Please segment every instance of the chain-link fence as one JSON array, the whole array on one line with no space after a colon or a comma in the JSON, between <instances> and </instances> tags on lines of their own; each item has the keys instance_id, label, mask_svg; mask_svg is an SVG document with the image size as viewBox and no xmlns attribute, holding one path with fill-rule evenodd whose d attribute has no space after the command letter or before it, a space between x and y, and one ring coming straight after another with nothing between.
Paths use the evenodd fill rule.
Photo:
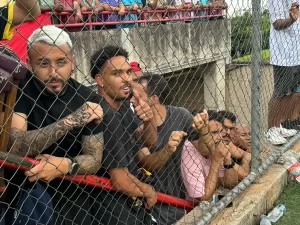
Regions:
<instances>
[{"instance_id":1,"label":"chain-link fence","mask_svg":"<svg viewBox=\"0 0 300 225\"><path fill-rule=\"evenodd\" d=\"M1 172L0 183L1 199L0 224L60 224L207 224L214 216L227 206L287 150L298 140L298 101L299 92L297 47L299 6L297 2L279 0L261 1L188 0L178 1L154 0L129 1L109 0L38 0L0 1L1 13L0 30L2 34L0 62L0 101L2 106L1 117L0 151Z\"/></svg>"}]
</instances>

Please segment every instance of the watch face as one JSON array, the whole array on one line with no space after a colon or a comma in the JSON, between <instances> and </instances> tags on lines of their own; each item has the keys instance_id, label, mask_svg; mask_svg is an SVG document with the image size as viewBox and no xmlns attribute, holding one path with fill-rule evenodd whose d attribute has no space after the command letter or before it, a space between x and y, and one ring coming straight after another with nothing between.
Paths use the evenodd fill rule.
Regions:
<instances>
[{"instance_id":1,"label":"watch face","mask_svg":"<svg viewBox=\"0 0 300 225\"><path fill-rule=\"evenodd\" d=\"M70 174L73 175L77 175L78 172L80 167L78 163L73 163L71 167Z\"/></svg>"}]
</instances>

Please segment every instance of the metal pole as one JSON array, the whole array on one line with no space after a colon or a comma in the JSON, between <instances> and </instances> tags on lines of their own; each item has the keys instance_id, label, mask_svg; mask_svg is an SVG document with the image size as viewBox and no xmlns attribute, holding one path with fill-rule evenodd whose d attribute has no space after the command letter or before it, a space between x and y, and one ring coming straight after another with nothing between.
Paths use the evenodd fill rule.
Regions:
<instances>
[{"instance_id":1,"label":"metal pole","mask_svg":"<svg viewBox=\"0 0 300 225\"><path fill-rule=\"evenodd\" d=\"M251 100L251 139L252 143L251 154L252 154L251 161L252 162L251 167L251 171L257 171L258 167L259 167L259 163L258 159L260 151L260 88L261 78L260 73L261 51L261 35L260 31L261 23L261 0L252 0L252 20L253 24L252 41L252 62L251 66L252 74L251 87L252 85Z\"/></svg>"}]
</instances>

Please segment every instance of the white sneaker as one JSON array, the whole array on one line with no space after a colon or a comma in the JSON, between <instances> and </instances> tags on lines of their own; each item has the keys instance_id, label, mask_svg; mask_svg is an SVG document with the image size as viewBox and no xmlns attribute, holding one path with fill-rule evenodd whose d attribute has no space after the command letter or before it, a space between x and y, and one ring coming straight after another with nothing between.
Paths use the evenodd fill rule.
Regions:
<instances>
[{"instance_id":1,"label":"white sneaker","mask_svg":"<svg viewBox=\"0 0 300 225\"><path fill-rule=\"evenodd\" d=\"M280 135L281 133L282 137L287 138L295 136L297 134L297 130L293 129L289 129L283 128L280 124Z\"/></svg>"},{"instance_id":2,"label":"white sneaker","mask_svg":"<svg viewBox=\"0 0 300 225\"><path fill-rule=\"evenodd\" d=\"M266 132L265 133L265 137L267 140L268 141L273 145L281 145L286 143L288 141L281 135L280 128L276 127L273 127L271 128Z\"/></svg>"}]
</instances>

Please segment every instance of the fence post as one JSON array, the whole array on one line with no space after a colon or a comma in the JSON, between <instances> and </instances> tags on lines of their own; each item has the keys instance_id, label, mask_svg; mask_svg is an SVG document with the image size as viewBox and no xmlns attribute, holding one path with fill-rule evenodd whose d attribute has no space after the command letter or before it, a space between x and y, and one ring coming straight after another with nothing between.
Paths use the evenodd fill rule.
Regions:
<instances>
[{"instance_id":1,"label":"fence post","mask_svg":"<svg viewBox=\"0 0 300 225\"><path fill-rule=\"evenodd\" d=\"M251 163L251 170L256 172L259 165L258 159L260 151L260 94L261 76L260 72L261 54L261 35L260 31L261 23L261 0L252 0L252 20L253 24L252 41L252 58L251 69L252 73L251 88L252 92L251 93L251 140L252 144L251 148L252 152Z\"/></svg>"}]
</instances>

